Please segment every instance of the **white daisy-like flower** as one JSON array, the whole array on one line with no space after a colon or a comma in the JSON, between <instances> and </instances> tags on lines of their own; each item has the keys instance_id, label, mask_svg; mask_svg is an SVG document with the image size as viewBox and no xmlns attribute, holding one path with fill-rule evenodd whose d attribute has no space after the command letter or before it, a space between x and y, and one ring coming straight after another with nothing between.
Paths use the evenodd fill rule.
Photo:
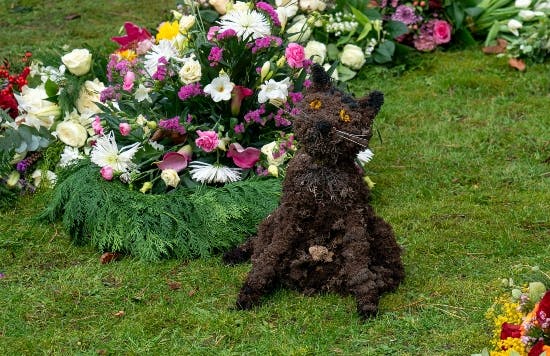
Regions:
<instances>
[{"instance_id":1,"label":"white daisy-like flower","mask_svg":"<svg viewBox=\"0 0 550 356\"><path fill-rule=\"evenodd\" d=\"M61 155L60 157L59 166L62 167L66 167L73 164L74 163L83 158L83 156L79 151L77 147L67 146L65 146L64 150Z\"/></svg>"},{"instance_id":2,"label":"white daisy-like flower","mask_svg":"<svg viewBox=\"0 0 550 356\"><path fill-rule=\"evenodd\" d=\"M101 167L109 166L117 173L123 173L131 171L137 166L131 161L140 147L139 142L122 148L119 150L112 130L108 135L105 135L98 138L90 154L90 158L92 162Z\"/></svg>"},{"instance_id":3,"label":"white daisy-like flower","mask_svg":"<svg viewBox=\"0 0 550 356\"><path fill-rule=\"evenodd\" d=\"M231 93L235 85L235 84L231 82L229 76L225 73L221 73L217 78L213 79L211 83L205 86L204 92L210 95L215 102L226 101L231 100Z\"/></svg>"},{"instance_id":4,"label":"white daisy-like flower","mask_svg":"<svg viewBox=\"0 0 550 356\"><path fill-rule=\"evenodd\" d=\"M223 16L222 16L219 22L220 28L220 32L230 29L234 30L241 39L246 40L253 40L271 35L271 29L267 18L261 13L254 10L234 9Z\"/></svg>"},{"instance_id":5,"label":"white daisy-like flower","mask_svg":"<svg viewBox=\"0 0 550 356\"><path fill-rule=\"evenodd\" d=\"M285 78L285 79L279 82L272 79L269 80L260 86L260 91L258 94L258 103L264 103L268 101L277 102L286 102L288 96L289 78Z\"/></svg>"},{"instance_id":6,"label":"white daisy-like flower","mask_svg":"<svg viewBox=\"0 0 550 356\"><path fill-rule=\"evenodd\" d=\"M366 149L362 151L357 154L357 158L362 166L368 163L373 158L374 154L369 148Z\"/></svg>"},{"instance_id":7,"label":"white daisy-like flower","mask_svg":"<svg viewBox=\"0 0 550 356\"><path fill-rule=\"evenodd\" d=\"M195 180L204 183L224 183L233 182L241 180L241 170L238 168L232 168L225 166L217 164L213 165L205 162L198 161L194 161L189 164L191 177Z\"/></svg>"},{"instance_id":8,"label":"white daisy-like flower","mask_svg":"<svg viewBox=\"0 0 550 356\"><path fill-rule=\"evenodd\" d=\"M145 69L151 76L156 73L159 59L163 57L168 61L172 58L177 56L178 54L177 50L172 43L168 40L161 40L158 45L153 45L149 51L145 56Z\"/></svg>"}]
</instances>

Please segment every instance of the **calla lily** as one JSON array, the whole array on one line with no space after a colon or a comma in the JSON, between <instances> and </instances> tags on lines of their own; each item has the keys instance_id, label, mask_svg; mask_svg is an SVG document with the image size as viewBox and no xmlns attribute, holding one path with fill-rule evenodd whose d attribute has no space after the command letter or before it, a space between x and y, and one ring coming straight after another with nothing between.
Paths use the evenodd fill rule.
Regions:
<instances>
[{"instance_id":1,"label":"calla lily","mask_svg":"<svg viewBox=\"0 0 550 356\"><path fill-rule=\"evenodd\" d=\"M253 95L253 90L250 89L242 86L235 85L232 92L231 110L233 115L237 115L239 114L242 102L246 97Z\"/></svg>"},{"instance_id":2,"label":"calla lily","mask_svg":"<svg viewBox=\"0 0 550 356\"><path fill-rule=\"evenodd\" d=\"M229 146L229 150L226 156L232 158L234 163L239 167L245 169L252 168L255 164L259 160L261 152L259 149L251 147L243 148L239 143L233 143Z\"/></svg>"},{"instance_id":3,"label":"calla lily","mask_svg":"<svg viewBox=\"0 0 550 356\"><path fill-rule=\"evenodd\" d=\"M186 168L191 158L191 153L187 151L185 147L177 152L169 152L163 155L163 160L159 162L155 162L159 168L164 171L165 170L170 169L174 170L178 172Z\"/></svg>"}]
</instances>

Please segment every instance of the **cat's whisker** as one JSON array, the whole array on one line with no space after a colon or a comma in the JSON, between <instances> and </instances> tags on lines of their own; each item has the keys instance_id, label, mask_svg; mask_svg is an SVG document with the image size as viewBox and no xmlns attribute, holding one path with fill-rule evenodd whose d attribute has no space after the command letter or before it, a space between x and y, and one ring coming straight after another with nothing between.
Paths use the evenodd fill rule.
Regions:
<instances>
[{"instance_id":1,"label":"cat's whisker","mask_svg":"<svg viewBox=\"0 0 550 356\"><path fill-rule=\"evenodd\" d=\"M359 138L363 137L367 137L369 135L365 134L364 135L362 134L354 134L349 132L343 131L336 129L334 130L336 131L343 134Z\"/></svg>"},{"instance_id":2,"label":"cat's whisker","mask_svg":"<svg viewBox=\"0 0 550 356\"><path fill-rule=\"evenodd\" d=\"M343 135L339 133L337 133L337 137L338 136L344 139L354 143L362 147L366 148L367 146L368 145L363 142L360 142L348 136ZM362 139L361 141L363 141Z\"/></svg>"}]
</instances>

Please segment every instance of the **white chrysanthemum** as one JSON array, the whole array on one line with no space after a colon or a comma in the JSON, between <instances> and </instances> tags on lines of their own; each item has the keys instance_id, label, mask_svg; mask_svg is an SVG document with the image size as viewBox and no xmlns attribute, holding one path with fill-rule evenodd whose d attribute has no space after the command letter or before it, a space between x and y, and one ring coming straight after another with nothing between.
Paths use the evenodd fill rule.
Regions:
<instances>
[{"instance_id":1,"label":"white chrysanthemum","mask_svg":"<svg viewBox=\"0 0 550 356\"><path fill-rule=\"evenodd\" d=\"M101 167L109 166L117 173L121 173L128 172L135 168L135 164L131 160L140 147L138 142L124 147L119 150L112 131L107 135L102 136L97 139L94 147L91 152L90 157L92 162Z\"/></svg>"},{"instance_id":2,"label":"white chrysanthemum","mask_svg":"<svg viewBox=\"0 0 550 356\"><path fill-rule=\"evenodd\" d=\"M83 155L79 152L78 148L69 146L65 146L64 150L61 155L60 157L59 166L62 167L66 167L75 163L79 160L84 158Z\"/></svg>"},{"instance_id":3,"label":"white chrysanthemum","mask_svg":"<svg viewBox=\"0 0 550 356\"><path fill-rule=\"evenodd\" d=\"M145 69L151 76L156 73L159 59L163 57L168 61L173 57L177 57L178 53L176 49L172 43L168 40L161 40L158 45L153 45L150 50L145 56Z\"/></svg>"},{"instance_id":4,"label":"white chrysanthemum","mask_svg":"<svg viewBox=\"0 0 550 356\"><path fill-rule=\"evenodd\" d=\"M362 151L357 154L357 158L362 166L366 164L373 158L374 154L369 148L366 149Z\"/></svg>"},{"instance_id":5,"label":"white chrysanthemum","mask_svg":"<svg viewBox=\"0 0 550 356\"><path fill-rule=\"evenodd\" d=\"M231 82L229 77L226 73L221 73L217 78L213 79L211 83L205 86L204 92L210 95L215 102L226 101L231 100L231 93L235 85L235 84Z\"/></svg>"},{"instance_id":6,"label":"white chrysanthemum","mask_svg":"<svg viewBox=\"0 0 550 356\"><path fill-rule=\"evenodd\" d=\"M241 178L241 170L237 168L232 168L216 164L214 165L207 163L199 161L195 161L189 164L191 177L195 180L204 183L225 183L239 181Z\"/></svg>"},{"instance_id":7,"label":"white chrysanthemum","mask_svg":"<svg viewBox=\"0 0 550 356\"><path fill-rule=\"evenodd\" d=\"M271 34L271 29L267 18L260 12L253 10L235 9L222 16L219 22L220 26L220 31L224 31L230 29L234 30L241 39L248 40L252 40L268 36Z\"/></svg>"},{"instance_id":8,"label":"white chrysanthemum","mask_svg":"<svg viewBox=\"0 0 550 356\"><path fill-rule=\"evenodd\" d=\"M285 78L285 79L279 82L272 79L269 80L260 86L260 91L258 94L258 103L264 103L268 101L281 102L286 102L288 96L289 78Z\"/></svg>"}]
</instances>

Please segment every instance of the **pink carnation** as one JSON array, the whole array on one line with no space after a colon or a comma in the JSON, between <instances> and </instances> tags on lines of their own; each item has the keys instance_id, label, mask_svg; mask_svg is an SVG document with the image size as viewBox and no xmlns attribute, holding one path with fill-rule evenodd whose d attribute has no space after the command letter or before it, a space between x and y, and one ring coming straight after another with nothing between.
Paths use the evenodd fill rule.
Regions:
<instances>
[{"instance_id":1,"label":"pink carnation","mask_svg":"<svg viewBox=\"0 0 550 356\"><path fill-rule=\"evenodd\" d=\"M448 43L451 39L451 29L452 31L451 25L447 22L443 20L435 20L433 24L433 37L436 44L443 44Z\"/></svg>"},{"instance_id":2,"label":"pink carnation","mask_svg":"<svg viewBox=\"0 0 550 356\"><path fill-rule=\"evenodd\" d=\"M205 131L197 130L196 133L200 136L195 140L195 144L205 152L211 152L217 148L219 141L218 134L214 131Z\"/></svg>"},{"instance_id":3,"label":"pink carnation","mask_svg":"<svg viewBox=\"0 0 550 356\"><path fill-rule=\"evenodd\" d=\"M101 124L100 118L99 116L95 116L94 122L93 120L91 124L95 134L100 136L103 135L104 131L104 130Z\"/></svg>"},{"instance_id":4,"label":"pink carnation","mask_svg":"<svg viewBox=\"0 0 550 356\"><path fill-rule=\"evenodd\" d=\"M285 51L285 55L288 65L292 68L302 68L304 64L305 57L305 53L304 48L300 45L296 43L289 43Z\"/></svg>"},{"instance_id":5,"label":"pink carnation","mask_svg":"<svg viewBox=\"0 0 550 356\"><path fill-rule=\"evenodd\" d=\"M131 126L127 123L120 123L119 126L119 130L122 136L127 136L130 134L131 130Z\"/></svg>"},{"instance_id":6,"label":"pink carnation","mask_svg":"<svg viewBox=\"0 0 550 356\"><path fill-rule=\"evenodd\" d=\"M103 178L104 179L108 181L112 180L114 176L114 173L112 167L108 166L105 166L100 169L100 173Z\"/></svg>"},{"instance_id":7,"label":"pink carnation","mask_svg":"<svg viewBox=\"0 0 550 356\"><path fill-rule=\"evenodd\" d=\"M134 85L135 76L134 72L128 70L124 76L123 85L123 90L127 91L131 91Z\"/></svg>"}]
</instances>

